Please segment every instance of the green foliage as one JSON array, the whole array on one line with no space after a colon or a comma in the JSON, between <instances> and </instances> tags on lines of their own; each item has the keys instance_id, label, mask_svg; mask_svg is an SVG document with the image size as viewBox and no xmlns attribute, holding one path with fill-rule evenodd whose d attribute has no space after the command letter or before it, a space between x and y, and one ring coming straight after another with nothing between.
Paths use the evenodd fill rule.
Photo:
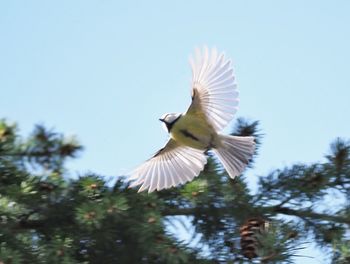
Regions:
<instances>
[{"instance_id":1,"label":"green foliage","mask_svg":"<svg viewBox=\"0 0 350 264\"><path fill-rule=\"evenodd\" d=\"M307 244L301 245L300 236L298 239L298 233L293 223L285 221L274 221L269 223L265 231L258 235L257 237L259 244L258 251L258 255L261 256L261 263L293 263L292 257L297 256L297 250L305 248Z\"/></svg>"},{"instance_id":2,"label":"green foliage","mask_svg":"<svg viewBox=\"0 0 350 264\"><path fill-rule=\"evenodd\" d=\"M332 264L346 264L350 262L350 240L342 240L338 241L334 241L333 246L335 252L334 256L332 260Z\"/></svg>"},{"instance_id":3,"label":"green foliage","mask_svg":"<svg viewBox=\"0 0 350 264\"><path fill-rule=\"evenodd\" d=\"M334 252L333 263L347 263L349 256L349 243L346 239L350 223L350 207L348 203L350 196L350 143L338 138L331 146L331 150L324 163L300 164L274 171L269 175L260 177L258 193L251 193L244 175L232 180L210 153L208 163L200 176L186 185L150 194L137 192L129 188L127 183L121 176L113 186L101 175L88 173L71 180L65 166L66 160L78 157L83 148L75 138L68 138L38 125L28 139L20 138L16 125L1 120L0 125L0 263L170 263L292 263L297 251L311 236L318 245ZM240 236L239 227L252 216L264 219L271 224L266 231L256 236L259 246L257 250L258 258L249 261L242 253L239 243ZM177 216L187 216L193 227L188 230L194 241L184 242L167 230L167 225L180 226L182 220ZM239 135L254 135L259 146L262 140L257 123L239 119L232 134ZM333 202L331 210L327 205L334 194L341 198ZM196 247L193 243L195 240L199 241Z\"/></svg>"}]
</instances>

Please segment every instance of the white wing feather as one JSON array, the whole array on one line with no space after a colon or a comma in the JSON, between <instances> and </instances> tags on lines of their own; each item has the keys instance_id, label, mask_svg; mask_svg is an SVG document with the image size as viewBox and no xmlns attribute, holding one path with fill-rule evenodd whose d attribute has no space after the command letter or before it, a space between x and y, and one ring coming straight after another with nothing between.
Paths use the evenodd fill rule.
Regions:
<instances>
[{"instance_id":1,"label":"white wing feather","mask_svg":"<svg viewBox=\"0 0 350 264\"><path fill-rule=\"evenodd\" d=\"M148 189L148 192L152 192L155 190L159 190L169 188L190 181L202 171L207 161L203 151L177 144L174 140L170 139L165 146L165 147L160 150L150 159L136 169L128 179L135 181L129 187L134 187L138 185L141 185L139 192Z\"/></svg>"},{"instance_id":2,"label":"white wing feather","mask_svg":"<svg viewBox=\"0 0 350 264\"><path fill-rule=\"evenodd\" d=\"M208 48L204 47L202 52L197 48L195 52L195 58L190 58L190 62L192 69L192 103L187 113L197 114L202 112L217 131L221 131L232 119L237 110L238 102L238 93L230 60L226 59L224 54L219 55L216 49L212 49L211 53L209 53Z\"/></svg>"}]
</instances>

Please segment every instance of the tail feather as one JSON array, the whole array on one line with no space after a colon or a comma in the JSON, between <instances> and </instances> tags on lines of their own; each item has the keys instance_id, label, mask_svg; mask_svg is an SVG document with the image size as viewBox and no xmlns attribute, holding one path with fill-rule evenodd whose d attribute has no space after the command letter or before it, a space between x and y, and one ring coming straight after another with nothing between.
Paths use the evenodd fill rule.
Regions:
<instances>
[{"instance_id":1,"label":"tail feather","mask_svg":"<svg viewBox=\"0 0 350 264\"><path fill-rule=\"evenodd\" d=\"M245 137L224 135L220 135L221 146L212 150L216 154L231 178L235 178L236 176L240 175L245 168L249 162L251 158L254 153L255 147L254 137Z\"/></svg>"}]
</instances>

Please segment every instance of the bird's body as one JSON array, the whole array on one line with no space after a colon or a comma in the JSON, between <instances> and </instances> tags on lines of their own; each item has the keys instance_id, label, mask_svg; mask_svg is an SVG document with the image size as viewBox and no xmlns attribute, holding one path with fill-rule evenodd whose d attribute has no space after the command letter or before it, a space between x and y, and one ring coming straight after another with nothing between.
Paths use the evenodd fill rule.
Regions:
<instances>
[{"instance_id":1,"label":"bird's body","mask_svg":"<svg viewBox=\"0 0 350 264\"><path fill-rule=\"evenodd\" d=\"M220 133L233 117L238 105L238 94L230 62L223 54L219 55L214 48L210 55L208 49L204 47L203 54L197 49L195 59L190 61L193 73L192 84L192 102L188 110L184 114L176 113L166 114L160 119L165 125L171 137L165 146L161 149L151 158L133 172L129 179L134 180L131 186L141 185L139 192L146 189L150 192L167 188L190 181L202 171L207 161L205 151L213 151L221 162L232 179L241 173L248 163L254 153L255 145L253 137L243 137L224 135Z\"/></svg>"},{"instance_id":2,"label":"bird's body","mask_svg":"<svg viewBox=\"0 0 350 264\"><path fill-rule=\"evenodd\" d=\"M169 132L172 139L183 145L202 150L207 150L213 147L217 143L217 134L213 127L209 123L205 122L200 118L194 115L185 114L180 116L180 117L175 123L172 128Z\"/></svg>"}]
</instances>

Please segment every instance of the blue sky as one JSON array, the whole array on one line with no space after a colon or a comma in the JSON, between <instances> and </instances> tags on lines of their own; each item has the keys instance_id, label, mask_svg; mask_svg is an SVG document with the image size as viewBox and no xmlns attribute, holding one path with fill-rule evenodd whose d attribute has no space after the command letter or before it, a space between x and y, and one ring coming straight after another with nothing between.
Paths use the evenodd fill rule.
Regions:
<instances>
[{"instance_id":1,"label":"blue sky","mask_svg":"<svg viewBox=\"0 0 350 264\"><path fill-rule=\"evenodd\" d=\"M338 136L348 138L350 134L349 110L350 88L350 2L345 0L329 1L296 0L290 1L133 1L0 1L0 85L1 97L0 116L19 124L24 136L30 132L34 124L41 123L70 135L76 135L86 149L79 159L69 163L69 167L76 172L94 171L105 175L114 176L126 173L149 157L165 143L167 136L157 119L165 112L185 112L190 102L190 80L191 74L188 59L195 46L215 46L232 58L240 91L240 108L237 115L260 121L262 130L265 135L256 166L246 174L254 181L258 175L265 175L273 169L297 162L307 162L320 161L328 149L330 142Z\"/></svg>"}]
</instances>

